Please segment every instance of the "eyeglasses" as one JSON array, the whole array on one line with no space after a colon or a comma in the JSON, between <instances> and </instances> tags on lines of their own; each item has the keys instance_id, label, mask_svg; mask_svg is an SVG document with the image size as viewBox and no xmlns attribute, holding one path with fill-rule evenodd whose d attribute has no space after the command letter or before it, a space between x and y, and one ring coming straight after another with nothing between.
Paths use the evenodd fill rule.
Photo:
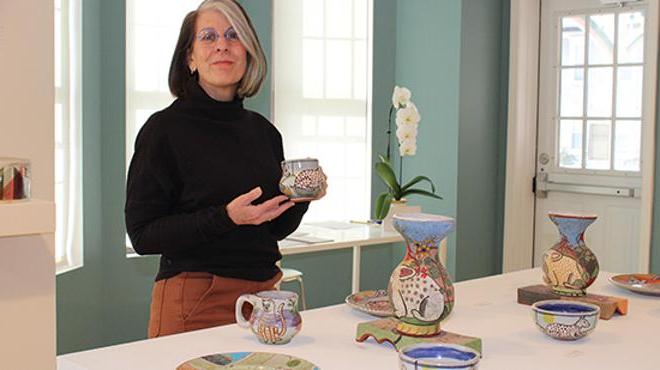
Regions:
<instances>
[{"instance_id":1,"label":"eyeglasses","mask_svg":"<svg viewBox=\"0 0 660 370\"><path fill-rule=\"evenodd\" d=\"M202 45L209 46L215 44L216 41L220 39L221 36L216 29L208 27L200 30L196 38ZM239 41L239 37L238 34L233 27L228 27L225 31L222 36L227 42L232 42Z\"/></svg>"}]
</instances>

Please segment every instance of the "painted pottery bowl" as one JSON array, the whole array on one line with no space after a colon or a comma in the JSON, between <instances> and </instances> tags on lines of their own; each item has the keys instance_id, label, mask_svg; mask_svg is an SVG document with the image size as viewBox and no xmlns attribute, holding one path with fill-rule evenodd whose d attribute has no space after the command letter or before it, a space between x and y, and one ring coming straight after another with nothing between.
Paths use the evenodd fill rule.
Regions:
<instances>
[{"instance_id":1,"label":"painted pottery bowl","mask_svg":"<svg viewBox=\"0 0 660 370\"><path fill-rule=\"evenodd\" d=\"M281 162L282 174L279 184L280 191L292 199L297 199L301 200L308 199L313 199L317 197L321 194L326 179L320 167L317 159L308 158L302 159L286 160Z\"/></svg>"},{"instance_id":2,"label":"painted pottery bowl","mask_svg":"<svg viewBox=\"0 0 660 370\"><path fill-rule=\"evenodd\" d=\"M532 305L533 313L535 324L543 333L555 339L564 340L575 340L583 337L590 333L595 328L599 318L600 310L598 306L592 304L575 301L563 300L545 300L537 302Z\"/></svg>"},{"instance_id":3,"label":"painted pottery bowl","mask_svg":"<svg viewBox=\"0 0 660 370\"><path fill-rule=\"evenodd\" d=\"M400 370L435 369L455 369L469 370L477 369L477 365L480 359L480 354L473 349L463 346L451 344L437 343L422 343L403 347L399 352Z\"/></svg>"}]
</instances>

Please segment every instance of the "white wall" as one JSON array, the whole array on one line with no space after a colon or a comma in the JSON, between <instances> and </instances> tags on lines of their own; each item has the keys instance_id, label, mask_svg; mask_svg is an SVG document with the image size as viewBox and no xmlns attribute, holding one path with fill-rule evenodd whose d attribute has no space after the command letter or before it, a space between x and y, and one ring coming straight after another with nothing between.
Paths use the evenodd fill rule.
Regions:
<instances>
[{"instance_id":1,"label":"white wall","mask_svg":"<svg viewBox=\"0 0 660 370\"><path fill-rule=\"evenodd\" d=\"M55 216L52 208L44 205L52 205L54 176L53 99L53 32L53 0L0 0L0 157L23 157L32 159L32 196L45 202L38 204L25 203L20 205L20 211L16 211L16 207L0 203L0 223L17 222L24 224L26 220L47 221L49 233L17 236L0 235L0 367L4 369L29 369L42 370L55 369L55 278L53 225Z\"/></svg>"}]
</instances>

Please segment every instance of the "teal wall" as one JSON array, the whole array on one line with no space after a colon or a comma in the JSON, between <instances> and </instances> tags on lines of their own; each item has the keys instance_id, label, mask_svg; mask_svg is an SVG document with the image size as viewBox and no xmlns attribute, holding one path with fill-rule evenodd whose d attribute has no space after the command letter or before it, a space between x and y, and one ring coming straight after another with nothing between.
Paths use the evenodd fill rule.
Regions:
<instances>
[{"instance_id":1,"label":"teal wall","mask_svg":"<svg viewBox=\"0 0 660 370\"><path fill-rule=\"evenodd\" d=\"M501 236L498 232L498 221L501 217L498 205L498 195L503 190L498 187L499 153L504 151L499 142L500 127L503 123L500 119L500 86L508 84L502 78L500 66L503 49L501 43L502 0L462 0L460 63L460 114L459 121L457 198L457 224L456 237L457 241L456 276L461 280L490 275L501 271Z\"/></svg>"},{"instance_id":2,"label":"teal wall","mask_svg":"<svg viewBox=\"0 0 660 370\"><path fill-rule=\"evenodd\" d=\"M373 15L373 31L374 39L373 43L372 82L372 169L378 161L379 155L385 154L387 145L387 139L388 113L390 108L392 91L395 84L397 45L397 0L378 0L374 2ZM380 284L371 288L385 288L391 271L403 258L403 248L401 243L384 246L390 253L390 261L376 264L377 269L367 267L372 271L386 271ZM373 205L377 196L387 188L377 176L372 176L372 184L371 191L372 199L371 204ZM369 288L363 285L364 290ZM372 218L374 210L372 205Z\"/></svg>"},{"instance_id":3,"label":"teal wall","mask_svg":"<svg viewBox=\"0 0 660 370\"><path fill-rule=\"evenodd\" d=\"M457 219L457 231L449 237L447 267L456 281L499 273L501 269L502 218L504 202L504 166L506 135L506 111L508 43L508 1L496 0L459 0L449 1L417 0L413 1L399 0L397 14L397 39L395 63L395 83L411 89L413 101L417 104L422 117L419 128L417 155L404 158L404 179L421 174L429 176L444 199L440 201L424 197L411 197L410 203L422 205L424 212L445 214ZM394 259L400 258L395 249Z\"/></svg>"},{"instance_id":4,"label":"teal wall","mask_svg":"<svg viewBox=\"0 0 660 370\"><path fill-rule=\"evenodd\" d=\"M443 214L456 218L457 210L458 140L459 136L459 108L461 21L461 2L457 0L446 1L426 0L407 1L398 0L395 70L395 80L397 85L408 87L412 93L412 100L417 106L421 116L418 132L416 156L404 157L403 178L408 179L418 175L426 175L433 180L443 200L414 196L410 197L409 202L421 206L424 212ZM455 233L449 237L447 263L449 271L455 276Z\"/></svg>"},{"instance_id":5,"label":"teal wall","mask_svg":"<svg viewBox=\"0 0 660 370\"><path fill-rule=\"evenodd\" d=\"M510 36L509 32L510 26L510 0L502 0L502 18L500 31L501 35L500 71L499 114L498 146L499 150L498 157L497 196L496 218L497 222L497 235L495 240L503 244L504 218L505 193L506 177L506 156L508 112L508 95L509 91L508 87L509 75L509 56ZM495 259L496 263L501 269L503 258L503 248L496 248Z\"/></svg>"},{"instance_id":6,"label":"teal wall","mask_svg":"<svg viewBox=\"0 0 660 370\"><path fill-rule=\"evenodd\" d=\"M499 43L500 11L497 5L487 5L493 14L479 11L477 1L393 0L376 0L374 9L373 108L373 159L385 151L387 118L394 83L409 87L422 115L417 155L404 161L404 178L423 173L432 178L445 199L441 201L411 197L411 202L422 205L425 211L459 217L458 238L469 220L462 221L460 178L469 180L472 175L459 170L466 159L459 150L459 143L470 142L469 135L485 126L491 135L478 140L494 139L502 145L502 126L490 120L487 115L502 116L495 103L485 106L462 128L467 118L460 98L467 99L463 94L483 83L489 86L480 98L500 101L502 74L506 69L498 59L506 57L495 49ZM125 173L124 135L125 109L124 95L125 55L124 1L86 0L83 5L83 25L84 249L84 267L57 277L58 354L65 353L145 338L151 289L158 262L157 257L125 258L123 213ZM350 290L352 256L349 249L328 252L286 256L282 265L304 271L308 306L315 307L341 303ZM475 242L473 246L456 248L456 234L450 238L449 270L457 279L497 272L500 241L484 247ZM361 289L384 288L392 268L402 259L402 245L393 244L363 248ZM268 56L272 48L270 37L270 3L262 0L242 0L252 19ZM246 106L270 117L270 80L266 82L260 94L246 102ZM464 27L473 23L481 33L492 32L487 50L482 53L469 53L465 48L481 44L477 35L466 39ZM501 200L495 191L488 194L489 214L494 215ZM489 140L484 152L498 159L495 164L501 173L501 154L496 151ZM489 238L499 232L498 225L475 223L476 227L488 230ZM465 67L463 62L468 56L491 61ZM372 193L376 195L385 188L375 177L372 181ZM461 261L478 253L482 261L475 265ZM473 209L465 212L468 218L481 212ZM468 69L482 77L466 75ZM296 290L297 286L292 284L284 288ZM502 33L509 31L501 24ZM479 20L464 19L476 16Z\"/></svg>"}]
</instances>

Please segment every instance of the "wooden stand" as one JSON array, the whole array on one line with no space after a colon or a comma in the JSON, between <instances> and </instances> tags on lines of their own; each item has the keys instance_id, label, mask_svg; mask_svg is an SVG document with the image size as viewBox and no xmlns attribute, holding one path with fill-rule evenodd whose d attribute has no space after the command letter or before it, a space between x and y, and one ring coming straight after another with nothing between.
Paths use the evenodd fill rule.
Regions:
<instances>
[{"instance_id":1,"label":"wooden stand","mask_svg":"<svg viewBox=\"0 0 660 370\"><path fill-rule=\"evenodd\" d=\"M480 338L465 336L459 334L443 331L438 335L430 337L417 337L405 336L397 332L395 329L397 322L396 318L386 318L358 324L357 329L356 341L362 342L372 337L379 343L388 342L394 346L397 351L405 346L417 343L445 343L462 345L473 349L482 354L482 344Z\"/></svg>"},{"instance_id":2,"label":"wooden stand","mask_svg":"<svg viewBox=\"0 0 660 370\"><path fill-rule=\"evenodd\" d=\"M628 300L624 298L591 294L587 293L585 296L577 297L569 297L559 295L553 292L551 288L545 285L534 285L525 287L519 288L517 302L523 304L530 305L542 300L555 299L568 300L572 300L594 304L600 307L600 318L606 320L610 319L617 312L621 315L627 315Z\"/></svg>"}]
</instances>

